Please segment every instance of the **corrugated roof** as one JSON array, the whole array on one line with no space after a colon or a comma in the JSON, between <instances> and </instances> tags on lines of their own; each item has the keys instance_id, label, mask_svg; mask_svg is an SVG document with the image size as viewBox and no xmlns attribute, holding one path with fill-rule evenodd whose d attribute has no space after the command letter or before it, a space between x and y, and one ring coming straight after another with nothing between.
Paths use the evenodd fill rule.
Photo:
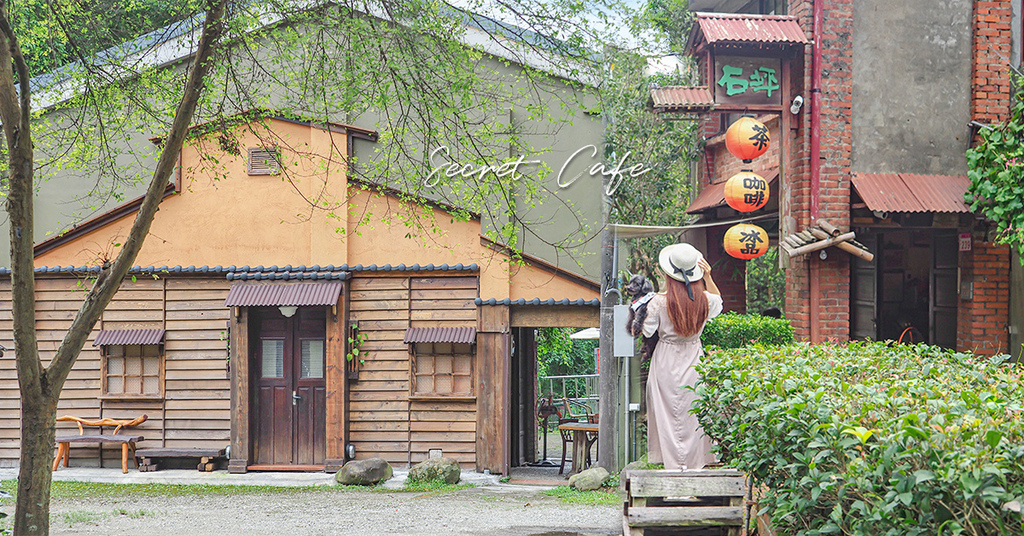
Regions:
<instances>
[{"instance_id":1,"label":"corrugated roof","mask_svg":"<svg viewBox=\"0 0 1024 536\"><path fill-rule=\"evenodd\" d=\"M476 327L447 327L445 328L407 328L403 343L451 343L472 344L476 342Z\"/></svg>"},{"instance_id":2,"label":"corrugated roof","mask_svg":"<svg viewBox=\"0 0 1024 536\"><path fill-rule=\"evenodd\" d=\"M855 173L852 178L852 186L870 210L885 212L938 212L969 213L970 211L963 199L970 183L966 176L924 175L901 173Z\"/></svg>"},{"instance_id":3,"label":"corrugated roof","mask_svg":"<svg viewBox=\"0 0 1024 536\"><path fill-rule=\"evenodd\" d=\"M808 41L795 16L782 16L715 13L695 13L695 20L688 44L687 49L690 54L701 39L708 44L770 44L791 45L806 44Z\"/></svg>"},{"instance_id":4,"label":"corrugated roof","mask_svg":"<svg viewBox=\"0 0 1024 536\"><path fill-rule=\"evenodd\" d=\"M565 299L558 300L552 299L542 300L538 298L528 300L520 298L515 300L505 299L500 300L494 299L487 299L475 298L475 305L554 305L595 306L600 306L600 299L594 299L589 300L579 299L573 300Z\"/></svg>"},{"instance_id":5,"label":"corrugated roof","mask_svg":"<svg viewBox=\"0 0 1024 536\"><path fill-rule=\"evenodd\" d=\"M324 306L337 304L342 288L343 283L339 281L327 281L325 282L289 284L251 284L237 283L231 286L225 302L226 307L241 306Z\"/></svg>"},{"instance_id":6,"label":"corrugated roof","mask_svg":"<svg viewBox=\"0 0 1024 536\"><path fill-rule=\"evenodd\" d=\"M706 111L711 109L714 104L712 93L707 87L668 86L668 87L651 89L650 94L654 109L660 111L674 110L687 111Z\"/></svg>"},{"instance_id":7,"label":"corrugated roof","mask_svg":"<svg viewBox=\"0 0 1024 536\"><path fill-rule=\"evenodd\" d=\"M727 181L723 181L718 183L712 184L702 189L694 199L686 210L686 213L692 214L713 208L727 206L725 195L725 185ZM766 171L756 171L754 172L764 177L768 177L769 186L775 183L779 176L778 168L773 168Z\"/></svg>"},{"instance_id":8,"label":"corrugated roof","mask_svg":"<svg viewBox=\"0 0 1024 536\"><path fill-rule=\"evenodd\" d=\"M123 345L141 345L162 344L166 330L160 329L134 329L132 330L103 330L99 332L92 346Z\"/></svg>"}]
</instances>

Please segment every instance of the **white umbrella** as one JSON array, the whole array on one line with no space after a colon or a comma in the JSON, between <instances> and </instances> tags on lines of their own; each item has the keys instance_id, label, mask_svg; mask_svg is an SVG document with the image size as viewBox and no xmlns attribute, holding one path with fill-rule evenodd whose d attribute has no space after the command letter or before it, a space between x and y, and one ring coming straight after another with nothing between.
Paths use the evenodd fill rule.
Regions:
<instances>
[{"instance_id":1,"label":"white umbrella","mask_svg":"<svg viewBox=\"0 0 1024 536\"><path fill-rule=\"evenodd\" d=\"M570 336L571 339L600 339L600 329L596 327L590 327L592 328L587 328L572 334Z\"/></svg>"}]
</instances>

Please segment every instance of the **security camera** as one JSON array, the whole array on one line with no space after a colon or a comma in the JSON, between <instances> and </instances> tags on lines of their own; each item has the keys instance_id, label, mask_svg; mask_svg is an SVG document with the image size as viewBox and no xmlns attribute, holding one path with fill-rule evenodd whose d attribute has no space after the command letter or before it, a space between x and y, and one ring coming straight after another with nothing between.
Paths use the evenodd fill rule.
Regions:
<instances>
[{"instance_id":1,"label":"security camera","mask_svg":"<svg viewBox=\"0 0 1024 536\"><path fill-rule=\"evenodd\" d=\"M803 104L803 97L800 95L798 95L793 98L790 109L791 113L795 115L799 113Z\"/></svg>"}]
</instances>

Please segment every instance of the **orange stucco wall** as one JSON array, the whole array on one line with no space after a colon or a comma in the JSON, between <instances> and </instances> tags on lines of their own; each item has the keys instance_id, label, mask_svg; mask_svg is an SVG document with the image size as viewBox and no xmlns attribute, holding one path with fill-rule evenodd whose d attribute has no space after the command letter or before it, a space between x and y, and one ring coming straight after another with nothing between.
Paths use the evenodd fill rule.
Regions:
<instances>
[{"instance_id":1,"label":"orange stucco wall","mask_svg":"<svg viewBox=\"0 0 1024 536\"><path fill-rule=\"evenodd\" d=\"M346 134L273 119L265 127L258 124L243 125L230 132L237 141L242 156L234 156L219 150L219 133L210 134L182 150L182 192L164 199L135 265L145 266L341 265L477 263L480 267L480 297L485 298L593 299L597 292L571 281L529 266L510 267L508 257L480 243L480 221L455 221L441 209L414 207L392 196L348 187L345 159ZM93 265L116 254L133 221L134 213L72 240L36 257L36 266ZM280 149L286 172L278 175L249 176L246 169L247 147L275 146ZM428 232L405 224L411 219L422 219Z\"/></svg>"}]
</instances>

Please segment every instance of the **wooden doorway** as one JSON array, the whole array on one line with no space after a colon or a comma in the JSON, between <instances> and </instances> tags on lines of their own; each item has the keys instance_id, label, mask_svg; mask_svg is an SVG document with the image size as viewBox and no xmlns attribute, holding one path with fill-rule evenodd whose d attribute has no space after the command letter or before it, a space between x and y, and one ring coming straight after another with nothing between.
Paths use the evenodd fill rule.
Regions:
<instances>
[{"instance_id":1,"label":"wooden doorway","mask_svg":"<svg viewBox=\"0 0 1024 536\"><path fill-rule=\"evenodd\" d=\"M325 459L326 431L326 360L326 308L297 308L291 316L285 317L277 307L254 309L251 361L253 395L253 409L251 425L253 445L253 464L249 469L273 469L322 470Z\"/></svg>"}]
</instances>

